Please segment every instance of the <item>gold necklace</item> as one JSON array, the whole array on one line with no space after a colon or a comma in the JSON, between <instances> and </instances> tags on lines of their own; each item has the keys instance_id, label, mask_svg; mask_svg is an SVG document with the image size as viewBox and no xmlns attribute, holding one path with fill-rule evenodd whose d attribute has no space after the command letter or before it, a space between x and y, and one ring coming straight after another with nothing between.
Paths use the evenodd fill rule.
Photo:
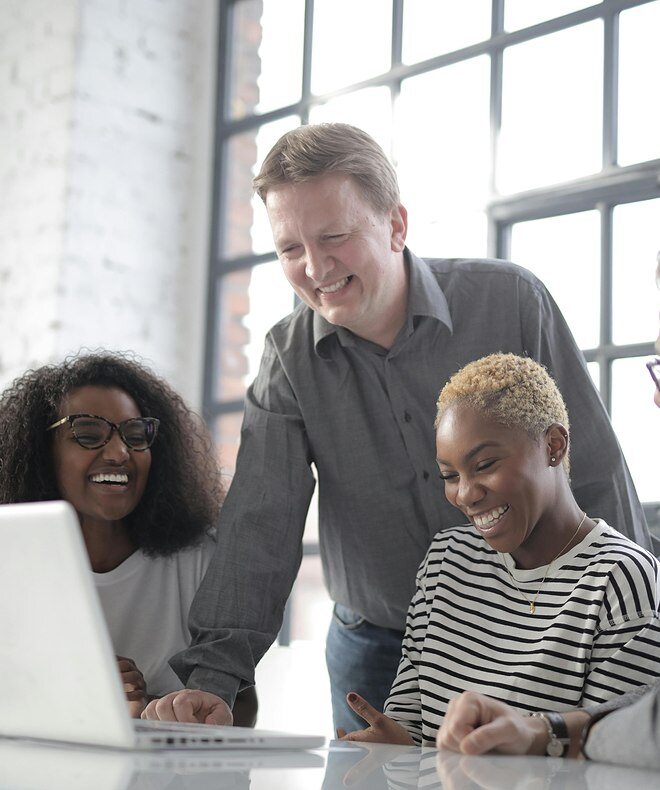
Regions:
<instances>
[{"instance_id":1,"label":"gold necklace","mask_svg":"<svg viewBox=\"0 0 660 790\"><path fill-rule=\"evenodd\" d=\"M586 518L586 512L583 512L583 516L576 529L568 541L551 561L548 565L540 585L535 595L530 599L519 587L509 568L507 563L501 553L498 553L514 585L520 594L530 606L530 613L535 615L536 607L536 602L552 565L564 552L575 538Z\"/></svg>"}]
</instances>

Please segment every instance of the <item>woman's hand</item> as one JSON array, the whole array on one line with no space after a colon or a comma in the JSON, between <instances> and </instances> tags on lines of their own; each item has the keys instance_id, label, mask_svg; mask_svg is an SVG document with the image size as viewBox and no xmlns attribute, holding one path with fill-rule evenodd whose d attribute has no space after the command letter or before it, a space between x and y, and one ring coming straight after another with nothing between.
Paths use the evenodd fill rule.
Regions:
<instances>
[{"instance_id":1,"label":"woman's hand","mask_svg":"<svg viewBox=\"0 0 660 790\"><path fill-rule=\"evenodd\" d=\"M145 708L148 701L146 691L146 684L143 675L132 659L120 656L116 656L123 686L129 707L129 711L132 718L140 718L142 712Z\"/></svg>"},{"instance_id":2,"label":"woman's hand","mask_svg":"<svg viewBox=\"0 0 660 790\"><path fill-rule=\"evenodd\" d=\"M437 736L437 747L473 755L494 752L506 754L544 754L548 738L547 727L541 719L525 716L515 709L503 702L475 692L464 692L450 701L445 717Z\"/></svg>"},{"instance_id":3,"label":"woman's hand","mask_svg":"<svg viewBox=\"0 0 660 790\"><path fill-rule=\"evenodd\" d=\"M350 692L346 698L349 705L354 711L366 721L369 726L365 729L346 734L345 730L338 728L337 735L341 740L410 745L416 745L407 731L391 718L378 711L363 698L355 692Z\"/></svg>"}]
</instances>

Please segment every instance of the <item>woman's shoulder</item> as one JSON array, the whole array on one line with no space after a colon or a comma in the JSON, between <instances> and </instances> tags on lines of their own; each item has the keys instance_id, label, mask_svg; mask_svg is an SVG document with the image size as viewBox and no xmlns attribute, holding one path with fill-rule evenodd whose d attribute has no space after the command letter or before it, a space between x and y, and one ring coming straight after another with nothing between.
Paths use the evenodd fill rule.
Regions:
<instances>
[{"instance_id":1,"label":"woman's shoulder","mask_svg":"<svg viewBox=\"0 0 660 790\"><path fill-rule=\"evenodd\" d=\"M639 619L657 618L660 605L660 564L652 554L601 520L598 520L594 538L590 545L591 556L587 572L592 576L600 578L605 588L606 605L603 612L603 618L611 625L621 620L628 622Z\"/></svg>"},{"instance_id":2,"label":"woman's shoulder","mask_svg":"<svg viewBox=\"0 0 660 790\"><path fill-rule=\"evenodd\" d=\"M613 571L618 568L625 569L632 569L652 578L656 578L660 569L660 564L654 555L614 528L601 519L596 519L596 525L589 548L592 555L592 562L596 562L605 567L609 566Z\"/></svg>"}]
</instances>

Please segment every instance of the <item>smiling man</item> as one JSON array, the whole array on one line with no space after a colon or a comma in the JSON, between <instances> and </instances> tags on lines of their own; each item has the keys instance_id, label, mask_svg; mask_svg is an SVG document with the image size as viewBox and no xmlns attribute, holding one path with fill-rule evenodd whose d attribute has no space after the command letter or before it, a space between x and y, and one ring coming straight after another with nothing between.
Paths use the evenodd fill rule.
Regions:
<instances>
[{"instance_id":1,"label":"smiling man","mask_svg":"<svg viewBox=\"0 0 660 790\"><path fill-rule=\"evenodd\" d=\"M191 611L192 646L171 662L188 689L150 704L145 715L152 718L227 722L236 691L254 682L254 666L276 637L302 555L302 536L317 469L321 552L324 574L335 608L326 646L336 726L351 731L363 725L344 702L345 693L352 689L382 707L399 664L406 611L414 589L416 571L435 532L460 522L461 515L445 501L436 465L433 425L436 396L449 377L467 362L498 350L535 357L549 369L563 392L574 423L573 487L580 508L609 521L648 548L649 539L641 509L608 418L565 321L541 282L524 269L505 262L488 260L421 260L406 248L407 213L400 200L395 171L372 137L345 123L304 126L283 135L268 155L253 185L266 205L283 271L302 303L268 333L259 374L248 392L236 474L221 515L217 551Z\"/></svg>"}]
</instances>

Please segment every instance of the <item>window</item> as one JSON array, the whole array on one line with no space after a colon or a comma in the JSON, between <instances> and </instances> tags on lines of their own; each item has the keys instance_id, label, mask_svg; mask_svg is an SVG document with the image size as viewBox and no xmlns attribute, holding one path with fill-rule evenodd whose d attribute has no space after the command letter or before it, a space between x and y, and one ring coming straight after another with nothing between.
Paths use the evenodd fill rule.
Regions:
<instances>
[{"instance_id":1,"label":"window","mask_svg":"<svg viewBox=\"0 0 660 790\"><path fill-rule=\"evenodd\" d=\"M423 256L507 256L537 273L545 281L568 319L612 418L643 500L660 501L660 488L645 437L660 427L643 361L657 332L657 296L653 289L655 253L660 245L660 113L658 101L660 1L500 0L360 0L222 0L221 5L214 215L209 291L206 360L205 413L216 432L227 475L233 474L244 391L257 371L264 336L269 326L293 308L293 294L278 268L263 207L252 195L251 181L269 147L284 132L302 123L331 120L353 123L372 133L391 155L398 169L403 199L410 212L410 247ZM316 566L316 536L312 525L307 537L308 567Z\"/></svg>"}]
</instances>

